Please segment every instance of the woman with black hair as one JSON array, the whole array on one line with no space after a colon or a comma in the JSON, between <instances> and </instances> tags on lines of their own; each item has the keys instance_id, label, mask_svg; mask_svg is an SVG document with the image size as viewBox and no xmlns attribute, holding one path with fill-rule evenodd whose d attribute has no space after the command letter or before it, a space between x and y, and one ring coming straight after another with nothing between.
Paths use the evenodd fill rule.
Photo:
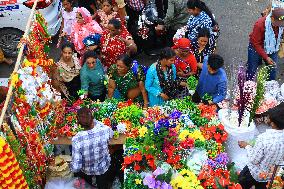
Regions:
<instances>
[{"instance_id":1,"label":"woman with black hair","mask_svg":"<svg viewBox=\"0 0 284 189\"><path fill-rule=\"evenodd\" d=\"M104 70L101 62L94 51L87 51L84 55L84 64L80 72L81 82L81 89L85 91L85 96L93 100L93 101L100 100L101 102L105 100L106 93L106 89L104 83L105 78L104 74Z\"/></svg>"},{"instance_id":2,"label":"woman with black hair","mask_svg":"<svg viewBox=\"0 0 284 189\"><path fill-rule=\"evenodd\" d=\"M174 64L176 54L175 53L171 48L167 47L162 50L158 62L151 65L151 66L147 72L146 78L145 87L148 92L149 104L150 106L159 105L163 104L166 101L175 98L177 94L180 85L186 87L186 83L181 81L177 80L176 73L176 68Z\"/></svg>"},{"instance_id":3,"label":"woman with black hair","mask_svg":"<svg viewBox=\"0 0 284 189\"><path fill-rule=\"evenodd\" d=\"M51 72L52 84L56 90L57 90L62 93L66 98L72 97L76 98L78 97L77 92L81 88L80 83L80 71L81 67L78 59L76 53L74 53L74 46L72 43L66 42L68 43L63 44L61 48L61 55L60 59L53 67Z\"/></svg>"},{"instance_id":4,"label":"woman with black hair","mask_svg":"<svg viewBox=\"0 0 284 189\"><path fill-rule=\"evenodd\" d=\"M206 28L201 28L198 32L197 38L196 38L191 41L191 45L193 53L196 59L198 64L198 68L202 69L202 65L205 59L208 58L209 55L213 54L216 48L216 37L214 34L210 34L210 31Z\"/></svg>"},{"instance_id":5,"label":"woman with black hair","mask_svg":"<svg viewBox=\"0 0 284 189\"><path fill-rule=\"evenodd\" d=\"M137 51L137 47L132 37L129 33L126 28L121 22L120 20L113 18L108 23L108 30L105 30L102 35L101 39L101 43L102 61L104 66L108 68L112 65L115 64L117 59L120 55L128 53L129 54L135 53Z\"/></svg>"},{"instance_id":6,"label":"woman with black hair","mask_svg":"<svg viewBox=\"0 0 284 189\"><path fill-rule=\"evenodd\" d=\"M120 56L119 56L116 63L109 68L108 74L109 78L108 93L108 97L113 98L116 88L120 94L120 97L124 99L124 100L131 99L140 102L144 104L144 108L148 108L148 98L147 93L145 89L144 83L145 79L145 74L142 67L139 65L135 71L133 68L133 61L128 54L124 54Z\"/></svg>"},{"instance_id":7,"label":"woman with black hair","mask_svg":"<svg viewBox=\"0 0 284 189\"><path fill-rule=\"evenodd\" d=\"M215 20L211 12L204 2L199 0L188 0L187 5L188 11L191 15L189 19L187 24L188 34L188 38L191 40L195 39L197 37L198 31L201 28L208 28L210 31L210 33L213 29L216 33L219 29L218 28L218 24Z\"/></svg>"}]
</instances>

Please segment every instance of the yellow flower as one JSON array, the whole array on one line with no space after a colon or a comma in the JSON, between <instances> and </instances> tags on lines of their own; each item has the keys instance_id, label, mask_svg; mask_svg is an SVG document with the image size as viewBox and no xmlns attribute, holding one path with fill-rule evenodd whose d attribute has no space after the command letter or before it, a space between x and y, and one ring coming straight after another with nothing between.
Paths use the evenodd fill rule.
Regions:
<instances>
[{"instance_id":1,"label":"yellow flower","mask_svg":"<svg viewBox=\"0 0 284 189\"><path fill-rule=\"evenodd\" d=\"M24 67L30 67L34 65L36 63L31 62L26 59L22 62L24 63L23 66Z\"/></svg>"},{"instance_id":2,"label":"yellow flower","mask_svg":"<svg viewBox=\"0 0 284 189\"><path fill-rule=\"evenodd\" d=\"M139 137L144 137L148 130L147 127L144 126L140 128L139 131Z\"/></svg>"},{"instance_id":3,"label":"yellow flower","mask_svg":"<svg viewBox=\"0 0 284 189\"><path fill-rule=\"evenodd\" d=\"M142 180L140 179L135 179L135 182L137 185L142 183Z\"/></svg>"},{"instance_id":4,"label":"yellow flower","mask_svg":"<svg viewBox=\"0 0 284 189\"><path fill-rule=\"evenodd\" d=\"M194 132L190 133L189 136L190 137L196 140L197 139L202 140L200 141L205 141L205 139L200 130L194 130Z\"/></svg>"},{"instance_id":5,"label":"yellow flower","mask_svg":"<svg viewBox=\"0 0 284 189\"><path fill-rule=\"evenodd\" d=\"M186 139L190 133L188 130L183 130L179 135L179 139L182 141Z\"/></svg>"},{"instance_id":6,"label":"yellow flower","mask_svg":"<svg viewBox=\"0 0 284 189\"><path fill-rule=\"evenodd\" d=\"M19 75L16 73L12 73L11 80L11 85L14 87L19 80Z\"/></svg>"}]
</instances>

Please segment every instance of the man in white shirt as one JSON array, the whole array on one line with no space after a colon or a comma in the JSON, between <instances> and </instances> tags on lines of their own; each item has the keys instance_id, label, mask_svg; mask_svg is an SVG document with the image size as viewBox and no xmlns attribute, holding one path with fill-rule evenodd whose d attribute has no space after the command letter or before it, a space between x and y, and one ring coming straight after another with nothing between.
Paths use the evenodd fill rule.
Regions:
<instances>
[{"instance_id":1,"label":"man in white shirt","mask_svg":"<svg viewBox=\"0 0 284 189\"><path fill-rule=\"evenodd\" d=\"M284 157L284 102L278 106L268 111L269 121L272 129L267 129L265 133L260 134L257 138L254 146L252 146L248 143L244 141L239 141L239 147L247 149L248 163L246 167L242 170L239 176L239 182L243 189L250 189L253 185L257 189L266 189L267 182L271 179L273 168L277 165L282 164Z\"/></svg>"}]
</instances>

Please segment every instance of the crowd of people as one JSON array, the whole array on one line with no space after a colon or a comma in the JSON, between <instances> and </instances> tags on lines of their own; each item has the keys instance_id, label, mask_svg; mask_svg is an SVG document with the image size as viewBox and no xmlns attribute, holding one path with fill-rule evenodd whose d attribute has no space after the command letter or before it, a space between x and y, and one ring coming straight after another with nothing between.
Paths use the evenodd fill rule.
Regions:
<instances>
[{"instance_id":1,"label":"crowd of people","mask_svg":"<svg viewBox=\"0 0 284 189\"><path fill-rule=\"evenodd\" d=\"M154 28L156 37L165 41L157 61L150 66L145 66L143 62L136 62L135 57L142 49L143 43L147 43L138 34L138 19L146 5L154 3L140 0L126 2L124 7L118 3L108 0L103 0L95 3L96 6L92 8L86 4L82 7L74 7L77 3L70 0L63 0L64 9L62 13L63 21L60 33L59 45L61 46L61 55L60 59L53 68L50 74L54 88L61 92L62 96L68 98L78 98L77 91L81 89L85 91L85 96L93 100L103 101L107 98L118 98L124 100L130 99L140 103L145 109L149 106L160 105L169 99L182 98L188 95L186 79L190 76L200 77L200 81L195 95L197 100L207 93L213 97L212 103L217 103L225 99L227 81L225 72L222 68L224 63L223 58L214 53L219 32L219 27L208 7L201 0L190 0L186 3L167 2L175 6L169 6L168 11L159 9L159 3L155 3L160 16ZM201 81L211 79L214 86ZM209 70L210 75L202 72ZM125 11L129 15L125 18ZM93 10L91 15L90 8Z\"/></svg>"},{"instance_id":2,"label":"crowd of people","mask_svg":"<svg viewBox=\"0 0 284 189\"><path fill-rule=\"evenodd\" d=\"M206 93L213 98L207 101L208 104L217 104L225 99L227 92L227 78L223 58L215 53L216 47L216 41L220 34L218 24L213 14L202 0L190 0L186 1L174 0L149 2L145 0L118 0L84 1L62 0L63 6L62 14L63 20L58 43L61 47L61 57L52 68L50 74L53 87L66 99L76 99L80 96L76 92L83 89L85 98L103 101L107 98L117 98L123 100L130 99L141 104L145 108L157 105L161 105L166 101L177 98L182 98L189 95L186 82L188 77L193 76L198 79L198 84L195 92L192 96L192 100L197 103L201 101ZM76 175L85 179L88 183L92 185L92 176L96 175L97 185L100 189L110 187L109 171L113 173L120 168L110 166L118 163L110 163L116 158L120 162L122 155L110 157L107 143L113 134L110 129L93 119L92 112L88 109L84 108L78 111L78 120L85 130L78 133L72 140L72 169ZM270 80L276 79L277 57L283 33L283 24L284 9L268 7L255 24L249 39L248 52L247 75L248 79L253 79L257 69L264 62L272 67L270 71ZM158 15L152 35L163 40L163 47L156 62L149 66L135 60L136 55L145 49L152 36L145 40L138 35L138 21L143 11L150 4L155 5ZM265 151L270 144L262 141L255 149L242 140L239 145L251 152L251 162L240 174L246 178L240 181L243 188L249 188L253 184L260 188L264 188L264 184L260 184L252 177L250 172L261 168L255 168L255 161L261 162L264 155L269 163L275 163L271 155L284 153L276 150L270 154ZM282 137L283 120L278 119L283 114L283 108L269 114L274 127L270 135L279 133ZM2 58L0 50L0 57L3 62L10 63L8 59ZM123 172L117 174L123 181ZM275 149L281 144L274 143Z\"/></svg>"}]
</instances>

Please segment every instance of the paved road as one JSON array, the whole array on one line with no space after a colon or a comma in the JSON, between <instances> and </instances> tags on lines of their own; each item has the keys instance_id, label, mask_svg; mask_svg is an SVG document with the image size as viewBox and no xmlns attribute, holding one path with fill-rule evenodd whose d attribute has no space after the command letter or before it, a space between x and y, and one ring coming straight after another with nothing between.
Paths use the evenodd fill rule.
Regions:
<instances>
[{"instance_id":1,"label":"paved road","mask_svg":"<svg viewBox=\"0 0 284 189\"><path fill-rule=\"evenodd\" d=\"M221 35L218 40L217 52L224 57L226 65L233 64L239 64L242 60L244 63L247 59L247 53L248 35L250 32L254 23L260 15L260 12L267 6L268 2L267 0L261 0L257 1L253 0L205 0L205 1L215 15L220 26L221 31ZM13 67L5 65L0 65L0 77L7 77L11 71ZM145 64L149 64L155 61L155 58L141 55L139 58L140 61ZM58 51L55 47L55 43L51 45L52 53L53 57L58 57ZM284 65L282 59L280 65ZM282 66L280 70L284 70L284 67Z\"/></svg>"}]
</instances>

